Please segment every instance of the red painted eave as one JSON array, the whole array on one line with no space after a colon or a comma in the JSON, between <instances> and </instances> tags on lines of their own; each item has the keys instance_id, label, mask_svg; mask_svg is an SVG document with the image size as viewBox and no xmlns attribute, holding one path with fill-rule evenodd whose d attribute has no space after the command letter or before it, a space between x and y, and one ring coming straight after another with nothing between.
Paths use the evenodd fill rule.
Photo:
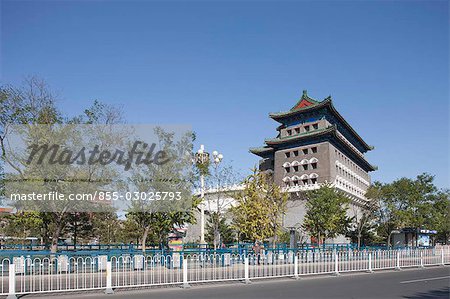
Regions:
<instances>
[{"instance_id":1,"label":"red painted eave","mask_svg":"<svg viewBox=\"0 0 450 299\"><path fill-rule=\"evenodd\" d=\"M315 104L305 99L303 99L291 110L295 110L297 109L306 107L314 105Z\"/></svg>"}]
</instances>

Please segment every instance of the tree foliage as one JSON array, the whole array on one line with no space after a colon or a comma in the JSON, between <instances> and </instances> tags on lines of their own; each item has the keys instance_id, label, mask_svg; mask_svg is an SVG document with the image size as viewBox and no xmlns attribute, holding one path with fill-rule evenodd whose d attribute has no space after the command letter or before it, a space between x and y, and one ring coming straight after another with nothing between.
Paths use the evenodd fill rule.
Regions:
<instances>
[{"instance_id":1,"label":"tree foliage","mask_svg":"<svg viewBox=\"0 0 450 299\"><path fill-rule=\"evenodd\" d=\"M401 178L389 183L385 183L375 182L369 189L366 196L376 202L377 206L376 214L378 227L376 232L386 241L392 231L406 227L434 229L438 230L442 237L448 238L449 234L449 208L449 192L445 190L440 190L433 184L434 176L425 173L418 175L415 179L405 178Z\"/></svg>"},{"instance_id":2,"label":"tree foliage","mask_svg":"<svg viewBox=\"0 0 450 299\"><path fill-rule=\"evenodd\" d=\"M220 243L228 244L232 243L236 241L236 234L232 226L228 223L226 218L221 215L220 217L215 211L209 215L207 224L206 225L206 233L205 240L209 243L213 243L217 246L216 241L217 243L217 235L219 235Z\"/></svg>"},{"instance_id":3,"label":"tree foliage","mask_svg":"<svg viewBox=\"0 0 450 299\"><path fill-rule=\"evenodd\" d=\"M232 228L228 227L225 219L226 213L231 206L230 196L228 188L233 185L235 185L238 180L238 176L237 174L230 165L221 166L217 164L213 164L213 170L210 166L206 175L206 185L215 189L215 192L205 197L203 204L207 205L209 214L207 222L207 232L206 241L213 244L215 249L219 247L224 240L230 241L233 238L230 235ZM224 233L228 236L223 236L222 233ZM197 164L197 167L202 166Z\"/></svg>"},{"instance_id":4,"label":"tree foliage","mask_svg":"<svg viewBox=\"0 0 450 299\"><path fill-rule=\"evenodd\" d=\"M39 213L32 211L19 211L19 212L7 216L8 223L6 227L5 232L7 235L12 236L19 237L24 245L25 238L34 236L39 233L40 229L42 225L42 219Z\"/></svg>"},{"instance_id":5,"label":"tree foliage","mask_svg":"<svg viewBox=\"0 0 450 299\"><path fill-rule=\"evenodd\" d=\"M144 252L148 237L154 238L162 249L167 245L167 236L176 227L180 227L186 224L195 222L194 211L199 203L199 199L192 195L192 162L191 158L193 133L188 132L178 140L176 140L173 132L166 132L164 129L157 127L155 131L161 151L162 149L170 159L165 163L161 165L148 164L142 167L133 169L132 176L126 185L126 188L132 188L139 192L180 192L181 196L180 200L176 201L161 201L157 202L149 201L133 201L127 213L127 218L135 222L142 233L140 240Z\"/></svg>"},{"instance_id":6,"label":"tree foliage","mask_svg":"<svg viewBox=\"0 0 450 299\"><path fill-rule=\"evenodd\" d=\"M244 180L244 189L236 196L236 205L230 209L233 217L233 227L240 235L241 239L252 241L262 241L272 237L275 241L280 231L282 224L282 218L286 211L286 206L288 198L287 194L282 192L280 187L274 183L271 175L267 173L254 170L254 172Z\"/></svg>"},{"instance_id":7,"label":"tree foliage","mask_svg":"<svg viewBox=\"0 0 450 299\"><path fill-rule=\"evenodd\" d=\"M1 161L16 172L13 176L26 180L30 178L39 178L46 183L35 183L33 192L45 191L59 191L53 185L46 182L47 176L57 177L56 182L62 182L70 175L72 180L88 178L89 181L95 181L104 176L104 172L97 172L91 167L85 167L82 172L80 167L76 169L62 166L55 171L57 166L46 168L35 163L25 163L26 159L10 153L6 149L5 142L14 125L24 125L27 142L33 142L40 144L52 142L64 145L71 144L76 144L77 139L64 131L67 127L57 125L68 124L88 124L99 122L111 123L120 119L120 111L111 108L96 101L93 106L85 110L85 115L70 119L64 116L56 106L57 96L44 81L38 78L33 77L26 79L22 86L1 86L0 91L0 139ZM42 210L42 205L38 207L40 203L30 202L26 204L22 203L16 205L16 209L20 212L37 211L41 221L41 236L47 246L51 238L52 252L56 251L58 239L70 222L74 223L70 219L76 209L70 209L69 205L74 205L70 203L59 209L50 209ZM62 206L62 203L51 202L52 205ZM111 137L99 132L99 136ZM54 140L49 140L55 136L60 139ZM103 139L97 139L97 142L104 141ZM49 132L54 133L50 138ZM61 183L59 187L67 184ZM36 125L45 125L40 127Z\"/></svg>"},{"instance_id":8,"label":"tree foliage","mask_svg":"<svg viewBox=\"0 0 450 299\"><path fill-rule=\"evenodd\" d=\"M306 195L307 201L305 205L307 211L303 222L302 227L313 237L317 239L320 244L324 238L333 238L340 234L345 234L348 228L350 219L347 216L347 211L349 199L328 185L324 185L316 190L308 191Z\"/></svg>"}]
</instances>

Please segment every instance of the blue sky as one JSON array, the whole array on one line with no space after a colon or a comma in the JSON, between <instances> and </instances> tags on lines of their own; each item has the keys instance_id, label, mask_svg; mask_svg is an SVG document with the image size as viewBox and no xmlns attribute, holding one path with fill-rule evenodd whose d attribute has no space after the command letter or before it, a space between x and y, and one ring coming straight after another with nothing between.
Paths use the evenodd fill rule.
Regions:
<instances>
[{"instance_id":1,"label":"blue sky","mask_svg":"<svg viewBox=\"0 0 450 299\"><path fill-rule=\"evenodd\" d=\"M277 123L268 118L268 113L291 109L306 88L310 96L320 100L331 94L336 107L365 140L376 148L366 156L379 170L371 174L374 180L389 181L402 176L412 177L423 172L435 173L438 186L449 187L449 22L447 1L272 1L180 1L1 1L1 83L17 84L27 75L39 75L61 94L60 107L69 114L81 112L94 99L117 105L122 105L127 122L147 124L191 124L197 135L199 143L204 143L209 150L217 149L224 154L226 161L245 174L257 163L258 158L247 152L249 147L262 145L264 138L275 136Z\"/></svg>"}]
</instances>

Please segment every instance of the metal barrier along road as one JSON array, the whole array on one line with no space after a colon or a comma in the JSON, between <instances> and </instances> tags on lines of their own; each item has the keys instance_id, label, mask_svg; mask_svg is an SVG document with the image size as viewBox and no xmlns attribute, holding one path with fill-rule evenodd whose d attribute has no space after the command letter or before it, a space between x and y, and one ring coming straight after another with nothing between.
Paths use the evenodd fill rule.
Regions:
<instances>
[{"instance_id":1,"label":"metal barrier along road","mask_svg":"<svg viewBox=\"0 0 450 299\"><path fill-rule=\"evenodd\" d=\"M308 275L327 274L338 275L345 272L360 271L370 272L382 269L399 269L409 267L421 267L450 264L450 246L443 246L439 248L421 249L379 250L313 251L284 252L269 251L264 254L252 254L222 253L218 254L200 253L189 254L183 253L141 255L143 254L112 256L103 255L92 257L69 257L65 255L55 255L47 257L13 257L0 261L0 295L6 295L10 298L14 298L18 295L33 293L63 292L102 289L107 293L113 293L113 289L165 285L176 285L187 287L191 284L224 281L239 281L248 282L255 279L283 277L299 277Z\"/></svg>"}]
</instances>

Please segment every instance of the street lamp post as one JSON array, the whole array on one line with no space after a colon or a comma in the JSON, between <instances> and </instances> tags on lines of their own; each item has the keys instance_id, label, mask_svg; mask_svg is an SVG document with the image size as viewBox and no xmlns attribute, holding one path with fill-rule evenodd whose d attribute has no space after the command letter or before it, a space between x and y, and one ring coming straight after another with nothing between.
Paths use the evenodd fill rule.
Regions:
<instances>
[{"instance_id":1,"label":"street lamp post","mask_svg":"<svg viewBox=\"0 0 450 299\"><path fill-rule=\"evenodd\" d=\"M205 245L205 209L204 204L205 182L205 167L207 168L210 162L210 157L209 153L205 151L204 145L200 145L200 148L195 155L195 164L203 166L200 170L200 179L201 187L200 194L201 202L200 207L201 211L200 220L200 243ZM213 163L215 164L216 168L223 158L223 155L218 153L217 151L213 151Z\"/></svg>"},{"instance_id":2,"label":"street lamp post","mask_svg":"<svg viewBox=\"0 0 450 299\"><path fill-rule=\"evenodd\" d=\"M223 242L221 242L221 237L219 228L220 224L220 205L219 198L217 198L217 203L216 201L217 209L217 219L215 219L214 224L214 247L215 251L217 249L217 245L219 245ZM215 172L214 174L217 180L217 188L216 192L219 192L220 184L220 183L217 170L219 165L223 158L223 155L217 152L218 151L213 151L213 160Z\"/></svg>"}]
</instances>

